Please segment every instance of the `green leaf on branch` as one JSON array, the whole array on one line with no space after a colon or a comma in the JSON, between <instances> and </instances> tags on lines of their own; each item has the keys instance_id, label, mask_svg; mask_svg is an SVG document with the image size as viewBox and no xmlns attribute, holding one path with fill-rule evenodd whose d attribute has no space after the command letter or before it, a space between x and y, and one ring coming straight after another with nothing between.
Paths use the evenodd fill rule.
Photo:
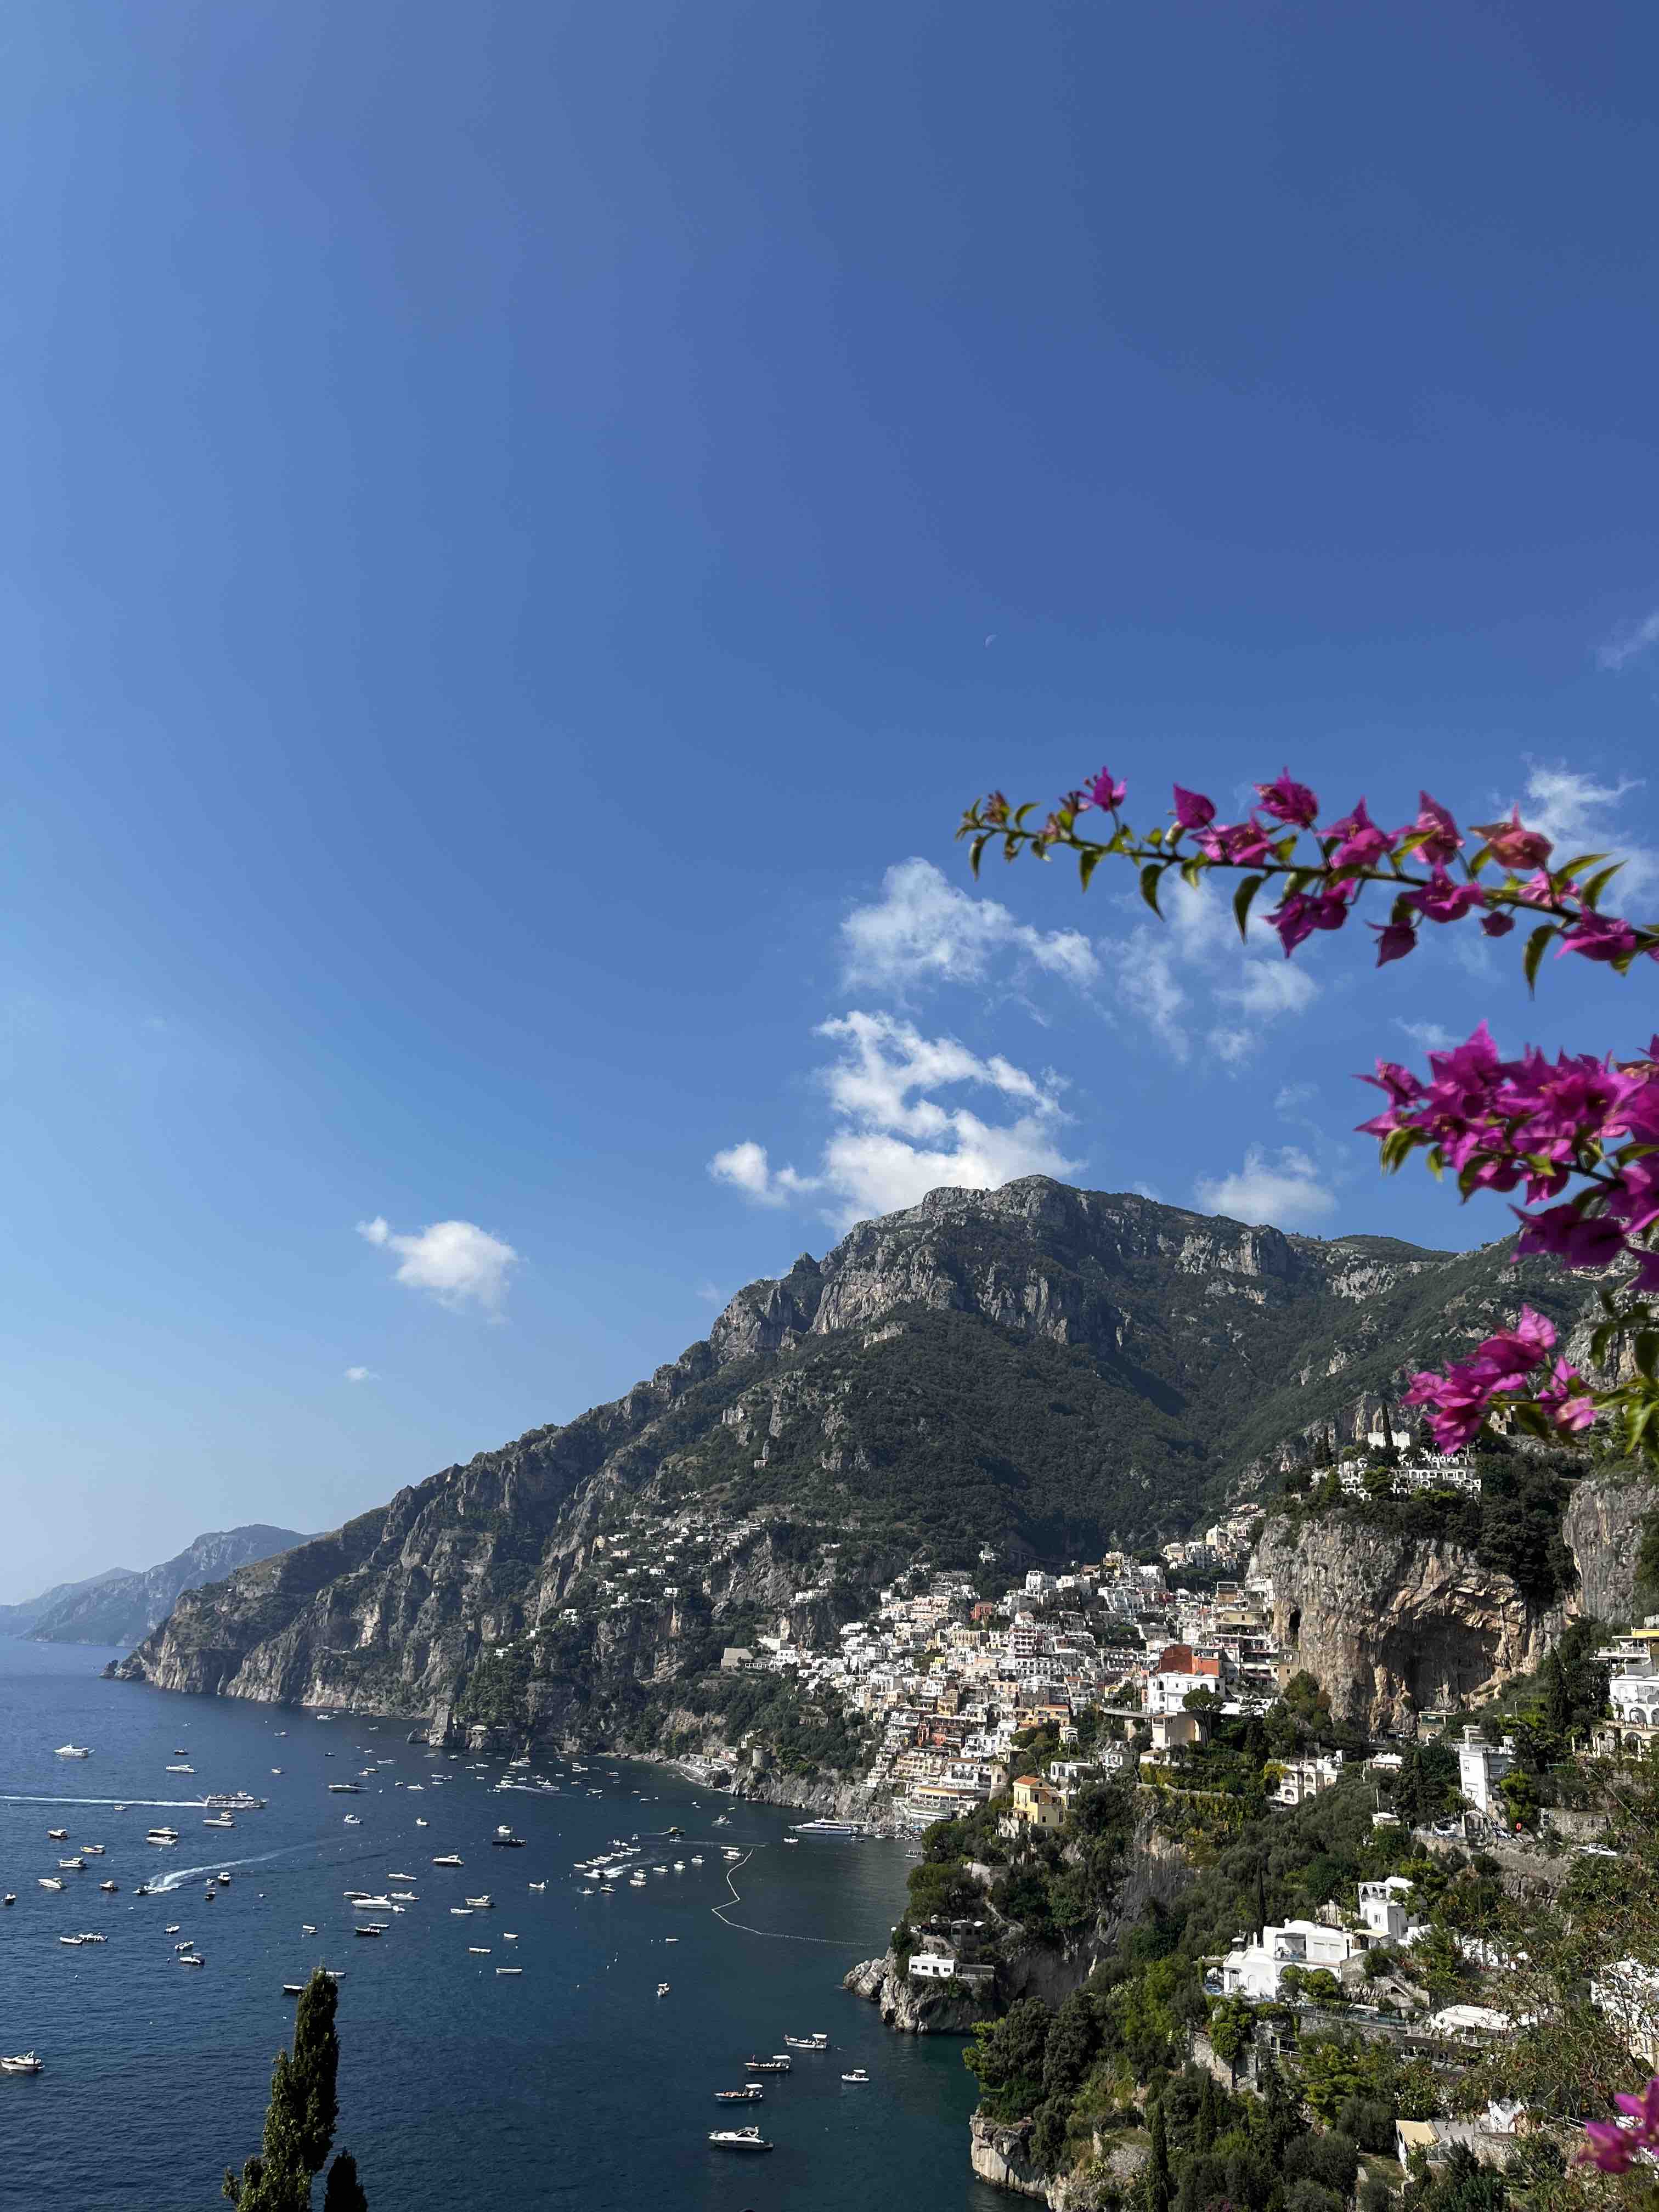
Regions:
<instances>
[{"instance_id":1,"label":"green leaf on branch","mask_svg":"<svg viewBox=\"0 0 1659 2212\"><path fill-rule=\"evenodd\" d=\"M1659 1331L1643 1329L1635 1335L1632 1350L1635 1362L1640 1372L1650 1380L1655 1377L1656 1366L1659 1364Z\"/></svg>"},{"instance_id":2,"label":"green leaf on branch","mask_svg":"<svg viewBox=\"0 0 1659 2212\"><path fill-rule=\"evenodd\" d=\"M1158 899L1158 887L1165 863L1152 862L1148 864L1140 871L1139 884L1141 895L1152 911L1162 918Z\"/></svg>"},{"instance_id":3,"label":"green leaf on branch","mask_svg":"<svg viewBox=\"0 0 1659 2212\"><path fill-rule=\"evenodd\" d=\"M1189 887L1197 888L1206 864L1201 858L1196 856L1187 859L1181 865L1181 873L1182 879Z\"/></svg>"},{"instance_id":4,"label":"green leaf on branch","mask_svg":"<svg viewBox=\"0 0 1659 2212\"><path fill-rule=\"evenodd\" d=\"M1608 857L1605 852L1592 852L1577 855L1551 872L1551 881L1559 888L1564 888L1583 869Z\"/></svg>"},{"instance_id":5,"label":"green leaf on branch","mask_svg":"<svg viewBox=\"0 0 1659 2212\"><path fill-rule=\"evenodd\" d=\"M1093 872L1106 848L1097 845L1089 845L1079 848L1079 860L1081 890L1087 890Z\"/></svg>"},{"instance_id":6,"label":"green leaf on branch","mask_svg":"<svg viewBox=\"0 0 1659 2212\"><path fill-rule=\"evenodd\" d=\"M1624 866L1624 862L1615 862L1596 872L1583 886L1580 893L1581 903L1595 911L1607 884Z\"/></svg>"},{"instance_id":7,"label":"green leaf on branch","mask_svg":"<svg viewBox=\"0 0 1659 2212\"><path fill-rule=\"evenodd\" d=\"M1528 937L1523 957L1523 971L1530 991L1535 988L1536 976L1545 952L1556 933L1555 926L1545 924L1534 929Z\"/></svg>"},{"instance_id":8,"label":"green leaf on branch","mask_svg":"<svg viewBox=\"0 0 1659 2212\"><path fill-rule=\"evenodd\" d=\"M984 832L975 837L970 848L970 866L972 873L976 879L979 875L982 854L989 837L989 832Z\"/></svg>"},{"instance_id":9,"label":"green leaf on branch","mask_svg":"<svg viewBox=\"0 0 1659 2212\"><path fill-rule=\"evenodd\" d=\"M1261 874L1245 878L1238 886L1233 898L1233 910L1242 940L1247 938L1248 918L1252 902L1266 879Z\"/></svg>"}]
</instances>

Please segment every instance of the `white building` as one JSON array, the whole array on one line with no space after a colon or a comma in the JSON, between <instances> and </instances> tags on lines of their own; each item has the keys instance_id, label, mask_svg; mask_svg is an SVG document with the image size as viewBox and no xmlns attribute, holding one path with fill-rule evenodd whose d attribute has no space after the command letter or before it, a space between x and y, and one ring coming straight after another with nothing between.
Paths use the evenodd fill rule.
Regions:
<instances>
[{"instance_id":1,"label":"white building","mask_svg":"<svg viewBox=\"0 0 1659 2212\"><path fill-rule=\"evenodd\" d=\"M1343 1753L1339 1750L1333 1753L1285 1761L1272 1792L1274 1802L1294 1807L1334 1786L1342 1778Z\"/></svg>"},{"instance_id":2,"label":"white building","mask_svg":"<svg viewBox=\"0 0 1659 2212\"><path fill-rule=\"evenodd\" d=\"M1358 1940L1347 1931L1309 1920L1295 1920L1281 1925L1270 1925L1229 1953L1223 1962L1223 1985L1226 1994L1240 1994L1259 2002L1278 1999L1285 1971L1293 1966L1304 1973L1322 1969L1334 1972L1361 1949Z\"/></svg>"},{"instance_id":3,"label":"white building","mask_svg":"<svg viewBox=\"0 0 1659 2212\"><path fill-rule=\"evenodd\" d=\"M1379 1881L1361 1882L1358 1886L1359 1915L1368 1932L1382 1940L1400 1941L1406 1937L1410 1919L1406 1902L1413 1887L1410 1881L1396 1874Z\"/></svg>"},{"instance_id":4,"label":"white building","mask_svg":"<svg viewBox=\"0 0 1659 2212\"><path fill-rule=\"evenodd\" d=\"M1640 2065L1659 2071L1659 1969L1627 1958L1604 1968L1600 1975L1590 1979L1591 2002L1605 2014L1612 2028Z\"/></svg>"},{"instance_id":5,"label":"white building","mask_svg":"<svg viewBox=\"0 0 1659 2212\"><path fill-rule=\"evenodd\" d=\"M1484 1815L1502 1817L1504 1808L1497 1786L1514 1765L1513 1744L1507 1738L1502 1746L1493 1746L1485 1737L1478 1724L1469 1724L1464 1728L1462 1741L1458 1746L1461 1792L1475 1809Z\"/></svg>"}]
</instances>

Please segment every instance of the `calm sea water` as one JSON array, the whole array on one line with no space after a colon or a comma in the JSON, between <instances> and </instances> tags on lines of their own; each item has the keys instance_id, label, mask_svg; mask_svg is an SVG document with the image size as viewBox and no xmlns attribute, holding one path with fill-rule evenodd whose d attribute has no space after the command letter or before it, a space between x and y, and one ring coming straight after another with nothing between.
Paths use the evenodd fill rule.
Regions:
<instances>
[{"instance_id":1,"label":"calm sea water","mask_svg":"<svg viewBox=\"0 0 1659 2212\"><path fill-rule=\"evenodd\" d=\"M957 2041L895 2037L837 1984L848 1965L881 1948L902 1902L907 1860L896 1844L784 1842L788 1815L732 1802L643 1765L537 1761L560 1795L495 1790L505 1772L405 1744L404 1725L179 1696L98 1679L107 1651L0 1639L0 1884L17 1902L0 1913L0 2051L36 2048L48 2063L41 2076L0 2078L0 2204L70 2212L208 2212L223 2168L257 2148L274 2050L291 2034L293 2004L281 1991L319 1961L341 1969L340 2144L356 2154L374 2212L668 2208L668 2212L817 2212L901 2205L910 2212L995 2212L1006 2200L971 2179L965 2153L973 2088ZM647 1866L689 1861L638 1889L584 1897L572 1863L638 1832ZM743 2081L742 2060L821 2028L832 2039L827 2055L799 2054L757 2107L720 2107L712 2093ZM348 1887L383 1894L397 1872L418 1897L378 1940L356 1940ZM227 1832L206 1830L191 1796L241 1788L269 1800ZM705 2144L710 2127L753 2123L778 2147L769 2157L720 2153ZM106 1845L60 1896L38 1887L59 1857L89 1842ZM179 1967L173 1946L190 1937L207 1959L201 1972ZM148 1847L144 1830L164 1823L180 1831L176 1850ZM486 1891L495 1909L453 1917L449 1907ZM490 1847L503 1821L526 1839L523 1850ZM58 1936L89 1929L106 1943L68 1948ZM327 1791L374 1765L355 1799ZM204 1885L222 1868L234 1879L210 1903ZM94 1747L83 1762L52 1755L68 1741ZM869 2087L842 2085L842 2070L866 2066ZM748 1854L728 1883L725 1844ZM183 1746L194 1776L164 1771ZM166 1893L135 1898L143 1880L167 1883ZM456 1850L462 1870L430 1864Z\"/></svg>"}]
</instances>

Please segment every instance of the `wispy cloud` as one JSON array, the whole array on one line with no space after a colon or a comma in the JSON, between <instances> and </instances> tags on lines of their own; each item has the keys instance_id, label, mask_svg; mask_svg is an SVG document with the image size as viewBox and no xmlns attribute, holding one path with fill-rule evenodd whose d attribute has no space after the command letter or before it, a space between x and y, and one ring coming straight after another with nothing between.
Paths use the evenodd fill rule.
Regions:
<instances>
[{"instance_id":1,"label":"wispy cloud","mask_svg":"<svg viewBox=\"0 0 1659 2212\"><path fill-rule=\"evenodd\" d=\"M1077 930L1041 930L1020 921L1000 902L953 885L933 863L915 856L887 870L878 901L854 908L841 924L845 981L850 988L869 987L901 993L923 983L976 983L986 980L999 956L1011 956L1016 966L1027 963L1077 986L1093 983L1100 974L1099 960L1087 937Z\"/></svg>"},{"instance_id":2,"label":"wispy cloud","mask_svg":"<svg viewBox=\"0 0 1659 2212\"><path fill-rule=\"evenodd\" d=\"M1336 1205L1334 1194L1322 1182L1312 1158L1297 1146L1285 1146L1271 1157L1262 1147L1248 1147L1243 1168L1218 1178L1200 1178L1195 1187L1200 1204L1206 1209L1250 1224L1267 1222L1283 1228L1304 1228L1328 1218Z\"/></svg>"},{"instance_id":3,"label":"wispy cloud","mask_svg":"<svg viewBox=\"0 0 1659 2212\"><path fill-rule=\"evenodd\" d=\"M1449 1029L1440 1023L1429 1020L1409 1020L1395 1017L1394 1025L1425 1051L1450 1050L1458 1041Z\"/></svg>"},{"instance_id":4,"label":"wispy cloud","mask_svg":"<svg viewBox=\"0 0 1659 2212\"><path fill-rule=\"evenodd\" d=\"M357 1233L372 1245L391 1250L400 1256L394 1279L408 1286L429 1292L454 1310L471 1304L495 1316L503 1304L510 1273L521 1256L509 1245L474 1224L459 1220L441 1221L412 1234L395 1234L383 1216L357 1224Z\"/></svg>"},{"instance_id":5,"label":"wispy cloud","mask_svg":"<svg viewBox=\"0 0 1659 2212\"><path fill-rule=\"evenodd\" d=\"M1617 671L1659 641L1659 608L1645 617L1615 631L1597 648L1597 664L1604 670Z\"/></svg>"},{"instance_id":6,"label":"wispy cloud","mask_svg":"<svg viewBox=\"0 0 1659 2212\"><path fill-rule=\"evenodd\" d=\"M1622 821L1613 817L1612 811L1644 787L1642 779L1629 779L1613 785L1600 783L1593 776L1561 766L1536 766L1528 772L1521 810L1525 819L1551 838L1556 848L1552 866L1587 850L1604 851L1626 864L1609 888L1604 904L1607 911L1618 911L1620 897L1644 894L1659 877L1659 854L1630 836Z\"/></svg>"},{"instance_id":7,"label":"wispy cloud","mask_svg":"<svg viewBox=\"0 0 1659 2212\"><path fill-rule=\"evenodd\" d=\"M1172 884L1166 880L1162 895L1165 921L1139 924L1125 939L1104 947L1115 1000L1177 1059L1185 1061L1200 1042L1226 1066L1239 1066L1261 1045L1271 1025L1305 1014L1319 995L1319 987L1305 966L1285 962L1279 939L1259 920L1253 922L1248 941L1241 941L1228 903L1206 887Z\"/></svg>"},{"instance_id":8,"label":"wispy cloud","mask_svg":"<svg viewBox=\"0 0 1659 2212\"><path fill-rule=\"evenodd\" d=\"M1060 1149L1061 1079L1049 1071L1036 1077L1000 1055L980 1056L949 1036L929 1037L893 1014L855 1011L822 1024L815 1033L842 1048L820 1077L836 1126L812 1173L772 1165L766 1146L750 1138L715 1154L708 1165L710 1175L759 1204L778 1207L806 1197L824 1202L827 1218L838 1225L913 1205L936 1188L994 1188L1026 1174L1070 1176L1079 1165ZM1009 1116L999 1121L936 1096L962 1086L992 1093L1005 1103Z\"/></svg>"},{"instance_id":9,"label":"wispy cloud","mask_svg":"<svg viewBox=\"0 0 1659 2212\"><path fill-rule=\"evenodd\" d=\"M379 1379L374 1371L364 1365L352 1365L344 1370L344 1379L355 1385Z\"/></svg>"}]
</instances>

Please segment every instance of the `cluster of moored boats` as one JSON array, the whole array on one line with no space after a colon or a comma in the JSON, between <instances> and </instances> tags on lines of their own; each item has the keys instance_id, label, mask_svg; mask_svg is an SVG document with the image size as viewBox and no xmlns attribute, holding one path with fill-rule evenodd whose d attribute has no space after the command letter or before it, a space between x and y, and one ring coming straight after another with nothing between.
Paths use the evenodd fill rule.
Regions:
<instances>
[{"instance_id":1,"label":"cluster of moored boats","mask_svg":"<svg viewBox=\"0 0 1659 2212\"><path fill-rule=\"evenodd\" d=\"M746 2079L742 2087L714 2091L714 2100L724 2105L757 2104L763 2101L767 2083L756 2076L782 2077L792 2072L794 2052L824 2053L830 2048L828 2034L822 2031L804 2036L785 2035L786 2050L764 2057L751 2054L743 2063ZM744 2152L769 2152L775 2145L762 2136L758 2124L711 2130L707 2139L716 2148ZM866 2068L855 2067L841 2071L842 2082L851 2085L867 2085L871 2078Z\"/></svg>"}]
</instances>

